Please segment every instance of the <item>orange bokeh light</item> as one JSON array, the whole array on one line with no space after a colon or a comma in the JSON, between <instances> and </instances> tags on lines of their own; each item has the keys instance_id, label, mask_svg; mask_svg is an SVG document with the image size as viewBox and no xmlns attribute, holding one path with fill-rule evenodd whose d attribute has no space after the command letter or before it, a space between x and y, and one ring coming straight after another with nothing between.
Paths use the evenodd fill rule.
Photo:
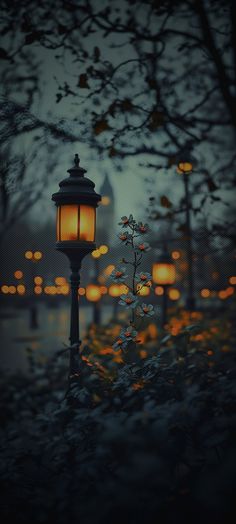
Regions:
<instances>
[{"instance_id":1,"label":"orange bokeh light","mask_svg":"<svg viewBox=\"0 0 236 524\"><path fill-rule=\"evenodd\" d=\"M43 278L40 276L36 276L34 279L34 283L37 285L41 285L43 282Z\"/></svg>"},{"instance_id":2,"label":"orange bokeh light","mask_svg":"<svg viewBox=\"0 0 236 524\"><path fill-rule=\"evenodd\" d=\"M173 284L175 281L176 275L175 268L174 264L163 262L158 262L153 264L153 280L156 284L167 285Z\"/></svg>"},{"instance_id":3,"label":"orange bokeh light","mask_svg":"<svg viewBox=\"0 0 236 524\"><path fill-rule=\"evenodd\" d=\"M40 251L35 251L33 255L34 260L41 260L42 258L42 252Z\"/></svg>"},{"instance_id":4,"label":"orange bokeh light","mask_svg":"<svg viewBox=\"0 0 236 524\"><path fill-rule=\"evenodd\" d=\"M155 294L159 296L163 295L164 293L164 288L161 286L157 286L155 289Z\"/></svg>"},{"instance_id":5,"label":"orange bokeh light","mask_svg":"<svg viewBox=\"0 0 236 524\"><path fill-rule=\"evenodd\" d=\"M179 259L181 255L179 251L172 251L171 255L173 260L177 260Z\"/></svg>"},{"instance_id":6,"label":"orange bokeh light","mask_svg":"<svg viewBox=\"0 0 236 524\"><path fill-rule=\"evenodd\" d=\"M42 287L38 285L34 287L34 292L36 295L40 295L42 292Z\"/></svg>"},{"instance_id":7,"label":"orange bokeh light","mask_svg":"<svg viewBox=\"0 0 236 524\"><path fill-rule=\"evenodd\" d=\"M25 258L29 260L33 258L33 252L31 251L26 251L24 257L25 255Z\"/></svg>"},{"instance_id":8,"label":"orange bokeh light","mask_svg":"<svg viewBox=\"0 0 236 524\"><path fill-rule=\"evenodd\" d=\"M20 295L24 295L26 291L26 289L24 285L20 284L17 286L17 293Z\"/></svg>"},{"instance_id":9,"label":"orange bokeh light","mask_svg":"<svg viewBox=\"0 0 236 524\"><path fill-rule=\"evenodd\" d=\"M21 280L23 276L23 272L21 270L17 270L16 272L15 270L14 277L19 280L20 278Z\"/></svg>"},{"instance_id":10,"label":"orange bokeh light","mask_svg":"<svg viewBox=\"0 0 236 524\"><path fill-rule=\"evenodd\" d=\"M100 257L101 255L101 253L99 249L95 249L97 250L93 250L91 254L94 259L95 257L95 259Z\"/></svg>"},{"instance_id":11,"label":"orange bokeh light","mask_svg":"<svg viewBox=\"0 0 236 524\"><path fill-rule=\"evenodd\" d=\"M181 295L179 290L174 288L170 288L172 289L169 289L168 294L169 298L174 301L179 299Z\"/></svg>"},{"instance_id":12,"label":"orange bokeh light","mask_svg":"<svg viewBox=\"0 0 236 524\"><path fill-rule=\"evenodd\" d=\"M101 245L99 248L100 253L103 255L107 253L109 249L107 245Z\"/></svg>"},{"instance_id":13,"label":"orange bokeh light","mask_svg":"<svg viewBox=\"0 0 236 524\"><path fill-rule=\"evenodd\" d=\"M86 291L86 298L90 301L95 302L99 301L101 297L101 293L100 286L98 286L94 284L91 284L87 286Z\"/></svg>"},{"instance_id":14,"label":"orange bokeh light","mask_svg":"<svg viewBox=\"0 0 236 524\"><path fill-rule=\"evenodd\" d=\"M205 288L201 290L200 293L200 294L202 298L206 298L210 297L210 290L206 288Z\"/></svg>"},{"instance_id":15,"label":"orange bokeh light","mask_svg":"<svg viewBox=\"0 0 236 524\"><path fill-rule=\"evenodd\" d=\"M150 288L148 286L144 286L144 285L140 283L138 284L137 285L137 291L139 296L148 296L150 293Z\"/></svg>"}]
</instances>

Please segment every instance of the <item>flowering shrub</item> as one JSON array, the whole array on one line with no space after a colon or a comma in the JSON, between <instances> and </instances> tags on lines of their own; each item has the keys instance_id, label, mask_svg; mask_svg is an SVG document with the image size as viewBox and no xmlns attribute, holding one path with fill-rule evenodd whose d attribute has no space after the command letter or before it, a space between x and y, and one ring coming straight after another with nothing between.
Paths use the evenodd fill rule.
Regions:
<instances>
[{"instance_id":1,"label":"flowering shrub","mask_svg":"<svg viewBox=\"0 0 236 524\"><path fill-rule=\"evenodd\" d=\"M120 295L119 305L131 311L130 326L121 331L113 346L114 350L125 350L129 349L130 345L138 342L137 336L138 332L136 331L138 318L151 317L155 312L152 304L139 304L139 296L143 287L152 287L151 274L143 271L138 272L138 269L141 264L143 254L150 250L150 245L139 238L148 233L149 229L148 223L137 222L131 213L129 217L125 216L121 217L121 221L119 223L125 231L122 230L118 235L118 237L122 243L129 247L132 255L132 259L127 261L126 257L122 259L122 266L118 266L111 272L110 279L114 282L118 283L125 282L128 292ZM124 336L125 331L134 334L131 336ZM130 275L127 270L128 266L130 269Z\"/></svg>"}]
</instances>

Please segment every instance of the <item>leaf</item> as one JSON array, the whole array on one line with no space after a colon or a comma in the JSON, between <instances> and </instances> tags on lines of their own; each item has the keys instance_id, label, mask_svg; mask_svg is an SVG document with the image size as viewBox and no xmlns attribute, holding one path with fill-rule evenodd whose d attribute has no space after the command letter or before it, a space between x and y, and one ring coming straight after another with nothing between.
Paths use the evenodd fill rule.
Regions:
<instances>
[{"instance_id":1,"label":"leaf","mask_svg":"<svg viewBox=\"0 0 236 524\"><path fill-rule=\"evenodd\" d=\"M109 157L113 157L116 156L117 153L115 148L112 146L111 148L110 146L109 153Z\"/></svg>"},{"instance_id":2,"label":"leaf","mask_svg":"<svg viewBox=\"0 0 236 524\"><path fill-rule=\"evenodd\" d=\"M180 225L176 228L176 231L180 231L184 233L187 233L188 231L188 229L186 225L184 224Z\"/></svg>"},{"instance_id":3,"label":"leaf","mask_svg":"<svg viewBox=\"0 0 236 524\"><path fill-rule=\"evenodd\" d=\"M159 111L155 111L151 113L150 119L149 126L148 126L151 131L155 131L158 127L162 126L164 122L164 113L163 113Z\"/></svg>"},{"instance_id":4,"label":"leaf","mask_svg":"<svg viewBox=\"0 0 236 524\"><path fill-rule=\"evenodd\" d=\"M162 206L166 208L168 208L172 207L172 203L170 201L166 196L162 196L161 198L160 196L160 201Z\"/></svg>"},{"instance_id":5,"label":"leaf","mask_svg":"<svg viewBox=\"0 0 236 524\"><path fill-rule=\"evenodd\" d=\"M101 119L103 120L98 120L95 124L93 129L94 129L95 136L96 135L101 134L101 133L110 129L110 127L106 119Z\"/></svg>"},{"instance_id":6,"label":"leaf","mask_svg":"<svg viewBox=\"0 0 236 524\"><path fill-rule=\"evenodd\" d=\"M29 45L35 42L40 40L43 35L43 32L41 31L35 31L31 33L27 35L26 34L25 41L25 45Z\"/></svg>"},{"instance_id":7,"label":"leaf","mask_svg":"<svg viewBox=\"0 0 236 524\"><path fill-rule=\"evenodd\" d=\"M7 52L4 48L0 48L0 59L5 60L11 60L11 59Z\"/></svg>"},{"instance_id":8,"label":"leaf","mask_svg":"<svg viewBox=\"0 0 236 524\"><path fill-rule=\"evenodd\" d=\"M59 103L63 97L62 94L58 93L56 95L56 103Z\"/></svg>"},{"instance_id":9,"label":"leaf","mask_svg":"<svg viewBox=\"0 0 236 524\"><path fill-rule=\"evenodd\" d=\"M58 33L61 34L65 34L67 31L67 27L61 24L59 24L58 27Z\"/></svg>"},{"instance_id":10,"label":"leaf","mask_svg":"<svg viewBox=\"0 0 236 524\"><path fill-rule=\"evenodd\" d=\"M78 87L83 88L89 89L90 88L87 80L87 75L88 74L85 73L81 74L79 78Z\"/></svg>"},{"instance_id":11,"label":"leaf","mask_svg":"<svg viewBox=\"0 0 236 524\"><path fill-rule=\"evenodd\" d=\"M93 53L94 62L97 63L99 61L100 57L100 51L99 47L95 46L94 49L94 55Z\"/></svg>"},{"instance_id":12,"label":"leaf","mask_svg":"<svg viewBox=\"0 0 236 524\"><path fill-rule=\"evenodd\" d=\"M207 180L207 182L208 188L210 192L216 191L218 188L218 187L215 183L211 177L210 176Z\"/></svg>"},{"instance_id":13,"label":"leaf","mask_svg":"<svg viewBox=\"0 0 236 524\"><path fill-rule=\"evenodd\" d=\"M124 99L121 103L121 109L124 111L131 111L133 107L132 102L127 98L128 99Z\"/></svg>"}]
</instances>

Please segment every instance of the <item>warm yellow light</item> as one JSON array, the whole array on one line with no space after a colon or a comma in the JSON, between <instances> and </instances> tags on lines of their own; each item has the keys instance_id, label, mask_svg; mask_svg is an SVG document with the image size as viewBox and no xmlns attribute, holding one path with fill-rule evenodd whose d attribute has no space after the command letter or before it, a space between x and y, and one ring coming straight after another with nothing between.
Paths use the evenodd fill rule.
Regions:
<instances>
[{"instance_id":1,"label":"warm yellow light","mask_svg":"<svg viewBox=\"0 0 236 524\"><path fill-rule=\"evenodd\" d=\"M164 288L161 286L157 286L155 289L155 294L159 296L163 295L164 293Z\"/></svg>"},{"instance_id":2,"label":"warm yellow light","mask_svg":"<svg viewBox=\"0 0 236 524\"><path fill-rule=\"evenodd\" d=\"M26 290L25 286L21 284L20 283L17 287L17 293L20 295L24 295Z\"/></svg>"},{"instance_id":3,"label":"warm yellow light","mask_svg":"<svg viewBox=\"0 0 236 524\"><path fill-rule=\"evenodd\" d=\"M111 264L109 265L105 268L104 273L106 276L109 276L115 268L115 266Z\"/></svg>"},{"instance_id":4,"label":"warm yellow light","mask_svg":"<svg viewBox=\"0 0 236 524\"><path fill-rule=\"evenodd\" d=\"M95 259L100 257L101 255L100 250L98 249L94 250L93 250L91 254L94 259L95 257Z\"/></svg>"},{"instance_id":5,"label":"warm yellow light","mask_svg":"<svg viewBox=\"0 0 236 524\"><path fill-rule=\"evenodd\" d=\"M148 286L144 286L141 284L137 284L137 291L139 296L148 296L150 293L150 288Z\"/></svg>"},{"instance_id":6,"label":"warm yellow light","mask_svg":"<svg viewBox=\"0 0 236 524\"><path fill-rule=\"evenodd\" d=\"M171 300L176 301L174 300L179 300L180 296L181 295L179 290L174 288L171 288L170 290L169 288L168 295L170 299Z\"/></svg>"},{"instance_id":7,"label":"warm yellow light","mask_svg":"<svg viewBox=\"0 0 236 524\"><path fill-rule=\"evenodd\" d=\"M61 286L61 293L64 295L68 295L69 293L69 285L68 285L64 284L66 285Z\"/></svg>"},{"instance_id":8,"label":"warm yellow light","mask_svg":"<svg viewBox=\"0 0 236 524\"><path fill-rule=\"evenodd\" d=\"M8 294L9 290L9 286L5 285L4 284L1 288L2 293L4 294Z\"/></svg>"},{"instance_id":9,"label":"warm yellow light","mask_svg":"<svg viewBox=\"0 0 236 524\"><path fill-rule=\"evenodd\" d=\"M159 262L161 263L154 263L153 266L153 281L158 284L165 285L169 285L174 283L176 275L175 271L175 267L173 264L169 263Z\"/></svg>"},{"instance_id":10,"label":"warm yellow light","mask_svg":"<svg viewBox=\"0 0 236 524\"><path fill-rule=\"evenodd\" d=\"M106 286L100 286L101 294L104 295L102 294L107 294L108 290Z\"/></svg>"},{"instance_id":11,"label":"warm yellow light","mask_svg":"<svg viewBox=\"0 0 236 524\"><path fill-rule=\"evenodd\" d=\"M8 289L10 294L15 294L16 292L16 286L12 285L10 285Z\"/></svg>"},{"instance_id":12,"label":"warm yellow light","mask_svg":"<svg viewBox=\"0 0 236 524\"><path fill-rule=\"evenodd\" d=\"M56 285L61 286L67 285L66 284L67 282L65 277L56 277L55 280Z\"/></svg>"},{"instance_id":13,"label":"warm yellow light","mask_svg":"<svg viewBox=\"0 0 236 524\"><path fill-rule=\"evenodd\" d=\"M95 284L91 284L87 286L86 291L86 298L90 301L95 302L99 301L101 297L101 293L100 286L94 285Z\"/></svg>"},{"instance_id":14,"label":"warm yellow light","mask_svg":"<svg viewBox=\"0 0 236 524\"><path fill-rule=\"evenodd\" d=\"M25 258L29 260L33 258L33 252L31 251L26 251L24 257L25 255Z\"/></svg>"},{"instance_id":15,"label":"warm yellow light","mask_svg":"<svg viewBox=\"0 0 236 524\"><path fill-rule=\"evenodd\" d=\"M149 337L153 340L157 338L158 334L157 326L153 323L151 323L147 328L147 332Z\"/></svg>"},{"instance_id":16,"label":"warm yellow light","mask_svg":"<svg viewBox=\"0 0 236 524\"><path fill-rule=\"evenodd\" d=\"M178 173L191 173L193 169L193 167L192 163L188 162L179 162L178 167L177 169Z\"/></svg>"},{"instance_id":17,"label":"warm yellow light","mask_svg":"<svg viewBox=\"0 0 236 524\"><path fill-rule=\"evenodd\" d=\"M129 288L124 284L120 284L120 290L121 294L127 294L129 292Z\"/></svg>"},{"instance_id":18,"label":"warm yellow light","mask_svg":"<svg viewBox=\"0 0 236 524\"><path fill-rule=\"evenodd\" d=\"M38 276L34 277L34 283L37 285L41 285L43 282L43 278L41 276Z\"/></svg>"},{"instance_id":19,"label":"warm yellow light","mask_svg":"<svg viewBox=\"0 0 236 524\"><path fill-rule=\"evenodd\" d=\"M82 205L80 207L80 232L79 239L82 241L94 241L95 233L95 208L90 206Z\"/></svg>"},{"instance_id":20,"label":"warm yellow light","mask_svg":"<svg viewBox=\"0 0 236 524\"><path fill-rule=\"evenodd\" d=\"M94 241L95 231L95 208L91 206L85 205L81 205L72 204L68 205L63 205L58 207L57 216L57 241Z\"/></svg>"},{"instance_id":21,"label":"warm yellow light","mask_svg":"<svg viewBox=\"0 0 236 524\"><path fill-rule=\"evenodd\" d=\"M172 257L172 259L177 260L179 259L181 255L179 251L172 251L171 255Z\"/></svg>"},{"instance_id":22,"label":"warm yellow light","mask_svg":"<svg viewBox=\"0 0 236 524\"><path fill-rule=\"evenodd\" d=\"M205 288L201 290L200 293L202 298L208 298L210 295L210 290L206 288Z\"/></svg>"},{"instance_id":23,"label":"warm yellow light","mask_svg":"<svg viewBox=\"0 0 236 524\"><path fill-rule=\"evenodd\" d=\"M40 251L35 251L33 255L33 258L36 260L41 260L42 258L42 252Z\"/></svg>"},{"instance_id":24,"label":"warm yellow light","mask_svg":"<svg viewBox=\"0 0 236 524\"><path fill-rule=\"evenodd\" d=\"M19 270L17 270L16 272L15 270L14 277L19 280L20 278L21 280L23 276L23 272Z\"/></svg>"},{"instance_id":25,"label":"warm yellow light","mask_svg":"<svg viewBox=\"0 0 236 524\"><path fill-rule=\"evenodd\" d=\"M218 292L218 294L219 298L223 300L227 298L228 296L226 291L224 290L222 290Z\"/></svg>"},{"instance_id":26,"label":"warm yellow light","mask_svg":"<svg viewBox=\"0 0 236 524\"><path fill-rule=\"evenodd\" d=\"M229 283L232 285L236 285L236 276L231 276L229 279Z\"/></svg>"},{"instance_id":27,"label":"warm yellow light","mask_svg":"<svg viewBox=\"0 0 236 524\"><path fill-rule=\"evenodd\" d=\"M234 287L233 286L229 286L226 290L227 295L230 296L233 294L234 294Z\"/></svg>"},{"instance_id":28,"label":"warm yellow light","mask_svg":"<svg viewBox=\"0 0 236 524\"><path fill-rule=\"evenodd\" d=\"M117 284L112 284L109 288L108 292L110 296L115 297L117 297L121 295L122 294L120 288L121 286Z\"/></svg>"},{"instance_id":29,"label":"warm yellow light","mask_svg":"<svg viewBox=\"0 0 236 524\"><path fill-rule=\"evenodd\" d=\"M99 252L103 255L107 253L109 249L107 245L101 245L99 248Z\"/></svg>"},{"instance_id":30,"label":"warm yellow light","mask_svg":"<svg viewBox=\"0 0 236 524\"><path fill-rule=\"evenodd\" d=\"M101 200L101 205L106 206L110 204L111 202L110 197L106 196L103 196Z\"/></svg>"},{"instance_id":31,"label":"warm yellow light","mask_svg":"<svg viewBox=\"0 0 236 524\"><path fill-rule=\"evenodd\" d=\"M42 287L38 285L34 287L34 293L38 295L40 295L42 292Z\"/></svg>"},{"instance_id":32,"label":"warm yellow light","mask_svg":"<svg viewBox=\"0 0 236 524\"><path fill-rule=\"evenodd\" d=\"M78 294L81 296L85 295L86 291L84 287L80 287L78 290Z\"/></svg>"}]
</instances>

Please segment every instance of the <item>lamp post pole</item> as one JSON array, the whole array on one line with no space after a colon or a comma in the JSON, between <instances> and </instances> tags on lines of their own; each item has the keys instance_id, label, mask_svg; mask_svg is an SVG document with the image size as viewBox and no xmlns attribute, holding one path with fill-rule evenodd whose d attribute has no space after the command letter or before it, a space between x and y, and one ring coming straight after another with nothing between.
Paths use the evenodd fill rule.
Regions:
<instances>
[{"instance_id":1,"label":"lamp post pole","mask_svg":"<svg viewBox=\"0 0 236 524\"><path fill-rule=\"evenodd\" d=\"M86 170L80 166L80 160L77 153L74 159L74 166L68 170L69 176L60 182L60 190L52 195L52 199L55 203L58 209L57 216L57 239L56 248L67 256L70 262L71 274L70 278L71 292L70 347L69 380L79 373L79 352L81 342L79 332L79 305L78 292L80 281L80 274L81 264L84 257L96 249L95 238L96 208L101 198L94 190L95 184L88 178L84 176Z\"/></svg>"},{"instance_id":2,"label":"lamp post pole","mask_svg":"<svg viewBox=\"0 0 236 524\"><path fill-rule=\"evenodd\" d=\"M186 222L187 244L187 249L188 271L188 293L186 301L186 308L191 311L195 308L195 300L193 291L194 289L193 259L192 238L191 222L191 218L189 204L190 206L189 189L189 181L188 174L184 171L183 176L185 191L186 213Z\"/></svg>"},{"instance_id":3,"label":"lamp post pole","mask_svg":"<svg viewBox=\"0 0 236 524\"><path fill-rule=\"evenodd\" d=\"M162 320L161 322L162 328L163 330L167 322L167 312L168 298L167 289L167 285L163 285L162 305Z\"/></svg>"},{"instance_id":4,"label":"lamp post pole","mask_svg":"<svg viewBox=\"0 0 236 524\"><path fill-rule=\"evenodd\" d=\"M71 307L70 330L70 338L69 336L71 346L70 357L70 375L73 375L78 372L79 363L78 358L81 341L80 342L79 325L79 308L78 291L80 283L80 271L81 265L71 265L70 285L71 287Z\"/></svg>"}]
</instances>

